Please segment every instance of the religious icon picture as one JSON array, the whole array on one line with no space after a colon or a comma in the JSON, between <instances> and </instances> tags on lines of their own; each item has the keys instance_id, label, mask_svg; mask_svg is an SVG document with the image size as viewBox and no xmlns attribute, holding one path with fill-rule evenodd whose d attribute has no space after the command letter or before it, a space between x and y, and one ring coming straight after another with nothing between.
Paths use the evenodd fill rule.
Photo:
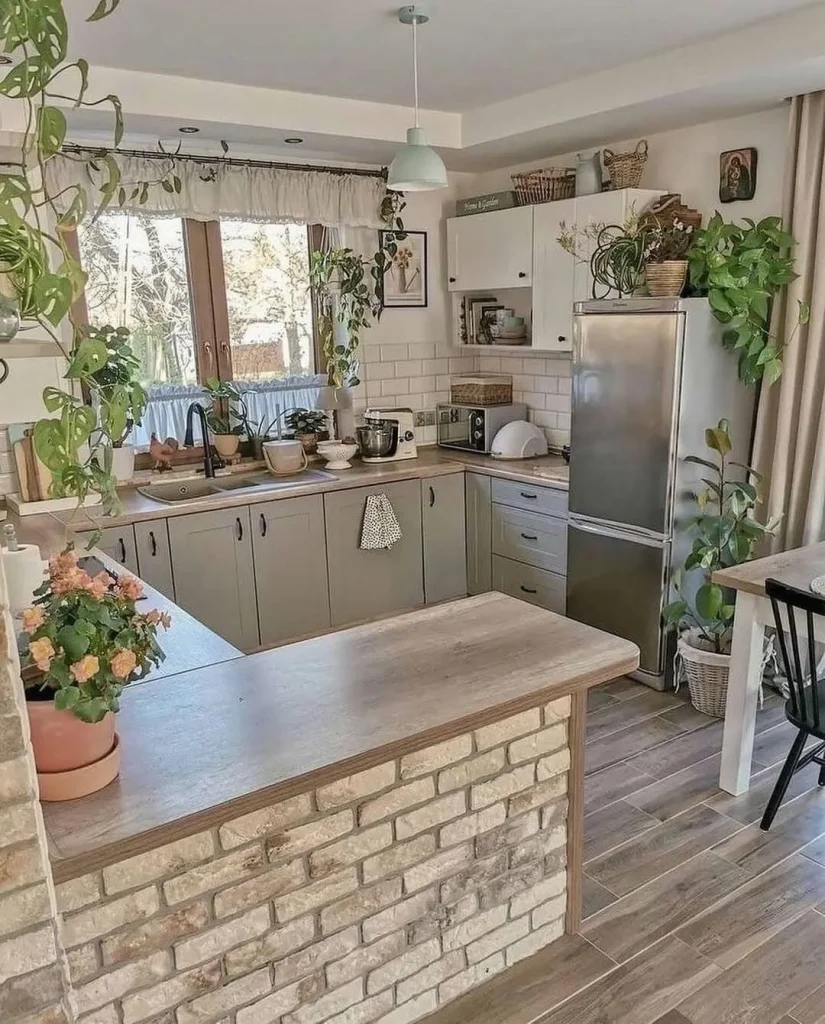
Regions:
<instances>
[{"instance_id":1,"label":"religious icon picture","mask_svg":"<svg viewBox=\"0 0 825 1024\"><path fill-rule=\"evenodd\" d=\"M754 197L757 177L757 150L753 148L745 148L722 152L720 156L720 177L719 198L722 203L750 200Z\"/></svg>"}]
</instances>

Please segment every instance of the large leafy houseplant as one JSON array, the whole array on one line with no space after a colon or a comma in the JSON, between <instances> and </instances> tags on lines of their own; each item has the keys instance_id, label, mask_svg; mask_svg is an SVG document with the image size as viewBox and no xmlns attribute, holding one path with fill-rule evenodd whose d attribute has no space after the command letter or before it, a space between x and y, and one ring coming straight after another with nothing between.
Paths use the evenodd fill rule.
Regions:
<instances>
[{"instance_id":1,"label":"large leafy houseplant","mask_svg":"<svg viewBox=\"0 0 825 1024\"><path fill-rule=\"evenodd\" d=\"M698 514L692 524L693 544L681 570L674 572L672 583L677 599L664 608L664 619L669 628L682 630L717 654L729 654L734 607L732 594L711 580L714 572L750 560L757 543L774 528L775 523L761 524L752 516L759 501L758 486L762 478L751 467L731 460L732 443L728 421L724 419L704 433L707 446L716 457L716 462L697 456L688 456L686 461L699 466L708 474L702 477L704 487L697 495Z\"/></svg>"},{"instance_id":2,"label":"large leafy houseplant","mask_svg":"<svg viewBox=\"0 0 825 1024\"><path fill-rule=\"evenodd\" d=\"M34 441L37 454L52 472L51 495L76 497L81 503L91 493L100 493L105 511L117 509L116 485L110 471L112 445L122 444L131 423L138 422L146 399L136 380L126 333L109 329L85 331L72 319L71 308L85 286L85 276L68 243L68 236L88 214L99 215L114 203L146 202L152 184L179 191L182 183L170 170L153 182L124 182L114 154L103 150L90 159L78 154L64 154L77 162L77 183L53 193L49 186L48 164L62 149L69 125L61 104L77 108L112 107L114 147L123 139L121 103L116 95L89 100L89 65L85 59L67 60L69 37L63 0L4 0L0 5L0 48L12 61L0 81L0 96L20 103L25 126L17 159L5 163L0 179L0 275L3 293L14 295L22 318L39 323L67 358L66 389L48 388L43 397L47 413L56 414L35 424ZM121 0L97 0L87 20L99 21L113 13ZM97 394L99 414L83 401L81 384ZM67 317L71 323L71 341L67 351L58 332Z\"/></svg>"},{"instance_id":3,"label":"large leafy houseplant","mask_svg":"<svg viewBox=\"0 0 825 1024\"><path fill-rule=\"evenodd\" d=\"M639 217L634 215L623 225L607 224L600 222L591 222L582 227L575 224L569 226L562 220L557 243L579 263L589 263L592 279L591 293L593 299L603 299L615 292L620 296L631 295L643 285L647 243L647 233L643 227ZM587 255L587 248L592 249L592 254Z\"/></svg>"},{"instance_id":4,"label":"large leafy houseplant","mask_svg":"<svg viewBox=\"0 0 825 1024\"><path fill-rule=\"evenodd\" d=\"M770 385L781 376L783 348L791 339L781 339L770 333L771 304L778 291L796 279L792 252L795 242L793 236L783 230L780 217L767 217L757 223L747 218L742 224L726 223L717 211L706 227L696 232L688 257L691 283L696 292L706 293L715 318L725 326L723 341L725 347L739 353L739 376L745 384L754 385L763 379ZM807 323L810 310L806 303L799 301L797 315L798 324Z\"/></svg>"}]
</instances>

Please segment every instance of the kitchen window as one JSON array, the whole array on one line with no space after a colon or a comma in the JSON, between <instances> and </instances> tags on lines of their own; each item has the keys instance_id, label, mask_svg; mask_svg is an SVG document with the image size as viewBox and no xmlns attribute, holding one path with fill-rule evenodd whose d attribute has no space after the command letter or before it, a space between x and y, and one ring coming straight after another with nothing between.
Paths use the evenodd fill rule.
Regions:
<instances>
[{"instance_id":1,"label":"kitchen window","mask_svg":"<svg viewBox=\"0 0 825 1024\"><path fill-rule=\"evenodd\" d=\"M257 223L240 221L208 222L113 212L81 227L78 238L81 262L88 275L85 297L89 321L130 327L143 367L143 383L148 386L168 384L194 385L214 376L239 381L265 381L314 374L318 364L316 338L309 281L309 230L306 225Z\"/></svg>"}]
</instances>

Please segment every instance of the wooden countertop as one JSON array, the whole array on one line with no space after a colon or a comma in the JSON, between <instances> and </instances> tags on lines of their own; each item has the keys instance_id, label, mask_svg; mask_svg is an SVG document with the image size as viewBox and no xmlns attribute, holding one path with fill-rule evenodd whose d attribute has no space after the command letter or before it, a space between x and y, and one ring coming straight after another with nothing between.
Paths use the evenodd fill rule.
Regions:
<instances>
[{"instance_id":1,"label":"wooden countertop","mask_svg":"<svg viewBox=\"0 0 825 1024\"><path fill-rule=\"evenodd\" d=\"M723 586L760 596L765 594L765 579L775 578L787 584L807 591L811 581L818 576L825 575L825 542L822 542L759 559L715 572L712 577L714 581Z\"/></svg>"},{"instance_id":2,"label":"wooden countertop","mask_svg":"<svg viewBox=\"0 0 825 1024\"><path fill-rule=\"evenodd\" d=\"M56 879L63 880L222 822L268 804L582 688L612 679L638 667L638 650L633 643L494 592L433 607L131 688L124 693L118 727L122 738L123 763L120 778L102 791L71 803L43 805L46 827L52 842Z\"/></svg>"}]
</instances>

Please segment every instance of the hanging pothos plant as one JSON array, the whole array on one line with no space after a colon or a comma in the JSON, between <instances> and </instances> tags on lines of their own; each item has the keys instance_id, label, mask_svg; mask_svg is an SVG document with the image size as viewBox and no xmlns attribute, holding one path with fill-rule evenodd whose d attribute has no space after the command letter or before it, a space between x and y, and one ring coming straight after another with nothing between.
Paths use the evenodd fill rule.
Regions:
<instances>
[{"instance_id":1,"label":"hanging pothos plant","mask_svg":"<svg viewBox=\"0 0 825 1024\"><path fill-rule=\"evenodd\" d=\"M124 134L120 100L114 95L88 100L89 66L85 59L67 61L68 29L63 0L2 0L0 7L0 49L13 61L0 81L0 96L20 102L25 128L20 142L19 159L5 162L0 181L0 293L14 296L21 318L39 323L67 358L67 388L47 388L42 397L47 413L58 414L35 424L34 441L37 454L52 473L51 496L76 497L81 505L91 493L100 493L106 512L118 508L115 480L110 474L111 446L121 443L131 423L139 423L146 397L137 380L125 329L84 329L73 321L70 308L85 286L85 276L65 237L89 214L98 216L113 204L146 203L151 185L180 192L181 182L169 164L155 182L124 182L114 154L99 150L91 157L71 152L62 155L77 162L77 182L53 194L48 181L48 164L62 149L67 133L67 117L59 103L76 109L110 106L113 114L113 144L117 148ZM87 18L94 23L112 14L121 0L98 0ZM71 324L71 342L67 351L57 332L67 318ZM97 394L96 406L84 404L81 385Z\"/></svg>"},{"instance_id":2,"label":"hanging pothos plant","mask_svg":"<svg viewBox=\"0 0 825 1024\"><path fill-rule=\"evenodd\" d=\"M354 387L361 383L358 376L359 362L357 355L361 332L371 326L373 319L381 318L383 281L397 250L397 242L407 237L400 214L405 205L402 193L388 192L381 206L381 217L392 231L384 233L385 243L367 260L350 248L322 248L311 253L310 278L317 306L318 323L329 381L334 388Z\"/></svg>"}]
</instances>

